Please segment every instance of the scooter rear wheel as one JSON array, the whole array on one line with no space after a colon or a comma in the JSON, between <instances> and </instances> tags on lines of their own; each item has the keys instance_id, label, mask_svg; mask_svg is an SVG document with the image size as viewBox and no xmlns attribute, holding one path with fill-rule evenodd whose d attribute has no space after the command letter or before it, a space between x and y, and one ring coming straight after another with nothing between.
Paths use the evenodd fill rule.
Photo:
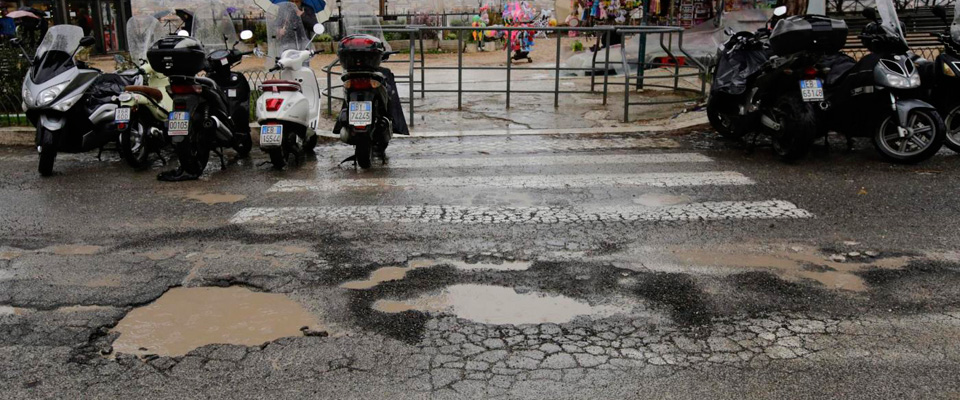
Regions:
<instances>
[{"instance_id":1,"label":"scooter rear wheel","mask_svg":"<svg viewBox=\"0 0 960 400\"><path fill-rule=\"evenodd\" d=\"M269 150L268 151L269 156L274 169L278 170L282 170L286 165L287 152L286 152L281 145L280 147L276 147Z\"/></svg>"},{"instance_id":2,"label":"scooter rear wheel","mask_svg":"<svg viewBox=\"0 0 960 400\"><path fill-rule=\"evenodd\" d=\"M816 112L813 104L805 102L800 98L799 93L790 93L781 96L775 100L775 104L768 114L779 126L778 131L764 126L773 143L773 148L776 153L783 161L794 162L806 156L810 149L818 131L816 119Z\"/></svg>"},{"instance_id":3,"label":"scooter rear wheel","mask_svg":"<svg viewBox=\"0 0 960 400\"><path fill-rule=\"evenodd\" d=\"M360 143L355 146L355 159L358 165L362 169L367 169L371 168L372 164L372 146L368 143Z\"/></svg>"},{"instance_id":4,"label":"scooter rear wheel","mask_svg":"<svg viewBox=\"0 0 960 400\"><path fill-rule=\"evenodd\" d=\"M728 113L723 112L719 103L724 100L716 96L711 96L708 100L706 108L707 115L710 123L720 136L727 139L741 139L744 135L743 129L738 129L736 125L736 121L734 117Z\"/></svg>"}]
</instances>

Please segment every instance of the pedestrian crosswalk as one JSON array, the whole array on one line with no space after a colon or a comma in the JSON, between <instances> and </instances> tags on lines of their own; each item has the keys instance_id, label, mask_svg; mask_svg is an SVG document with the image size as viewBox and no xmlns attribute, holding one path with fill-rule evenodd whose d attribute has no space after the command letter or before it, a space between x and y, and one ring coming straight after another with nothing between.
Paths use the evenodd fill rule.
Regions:
<instances>
[{"instance_id":1,"label":"pedestrian crosswalk","mask_svg":"<svg viewBox=\"0 0 960 400\"><path fill-rule=\"evenodd\" d=\"M330 222L417 223L474 225L514 224L518 225L547 224L678 222L725 220L800 219L814 217L811 213L783 199L710 199L708 188L747 188L757 185L756 181L738 171L710 170L717 163L706 155L690 152L665 152L661 144L636 142L629 138L611 138L609 144L597 139L573 140L544 140L507 146L486 146L495 154L445 156L436 154L417 156L413 154L433 144L394 148L394 158L380 173L350 174L318 168L319 174L311 179L281 179L268 190L271 202L239 210L229 219L232 224L260 224L267 225ZM435 193L457 193L465 190L483 193L549 192L555 198L586 191L614 191L622 198L593 203L579 201L536 203L504 201L475 205L467 201L445 201ZM688 201L658 205L638 204L630 199L657 189L668 190L705 191L704 196L695 196L700 202ZM296 201L304 194L337 198L318 205ZM426 203L419 197L391 196L399 190L403 193L431 193ZM361 200L384 195L389 199L373 206ZM540 170L531 174L530 167Z\"/></svg>"}]
</instances>

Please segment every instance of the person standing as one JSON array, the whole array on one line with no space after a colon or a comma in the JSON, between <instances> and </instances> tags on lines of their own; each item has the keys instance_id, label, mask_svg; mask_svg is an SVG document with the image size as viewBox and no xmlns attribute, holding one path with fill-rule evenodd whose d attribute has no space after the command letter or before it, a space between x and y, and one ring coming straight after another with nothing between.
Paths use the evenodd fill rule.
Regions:
<instances>
[{"instance_id":1,"label":"person standing","mask_svg":"<svg viewBox=\"0 0 960 400\"><path fill-rule=\"evenodd\" d=\"M303 0L289 0L293 3L298 7L298 12L297 12L300 17L306 32L313 32L313 26L317 24L318 20L316 16L318 10L314 10L310 5L304 4Z\"/></svg>"}]
</instances>

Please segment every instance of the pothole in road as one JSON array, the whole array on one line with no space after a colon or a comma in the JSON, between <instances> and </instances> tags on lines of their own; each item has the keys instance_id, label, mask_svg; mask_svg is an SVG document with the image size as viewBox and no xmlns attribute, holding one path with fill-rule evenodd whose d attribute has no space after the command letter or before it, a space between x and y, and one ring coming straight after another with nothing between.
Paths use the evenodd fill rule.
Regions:
<instances>
[{"instance_id":1,"label":"pothole in road","mask_svg":"<svg viewBox=\"0 0 960 400\"><path fill-rule=\"evenodd\" d=\"M374 310L386 313L399 313L407 311L417 311L435 314L449 314L475 322L500 325L511 324L567 323L578 317L601 318L608 317L629 310L621 306L601 305L593 306L568 297L537 292L520 293L513 288L489 285L471 284L457 284L442 289L436 292L407 300L378 300L371 306Z\"/></svg>"},{"instance_id":2,"label":"pothole in road","mask_svg":"<svg viewBox=\"0 0 960 400\"><path fill-rule=\"evenodd\" d=\"M151 304L133 310L124 317L112 331L121 333L113 344L114 352L138 355L154 354L164 356L179 356L199 347L211 344L229 344L255 346L281 338L302 335L301 328L306 326L315 331L324 330L320 320L299 304L282 294L255 292L242 287L233 286L225 288L210 287L180 288L171 289Z\"/></svg>"},{"instance_id":3,"label":"pothole in road","mask_svg":"<svg viewBox=\"0 0 960 400\"><path fill-rule=\"evenodd\" d=\"M678 249L673 255L676 260L685 265L714 267L764 269L790 280L807 279L819 282L827 288L854 291L864 291L868 289L863 278L856 274L869 268L898 269L905 267L910 261L912 257L897 257L873 259L865 259L859 262L842 262L834 261L809 249L798 246L791 250L773 251L762 253L744 250L733 253L720 251L711 251L700 249Z\"/></svg>"},{"instance_id":4,"label":"pothole in road","mask_svg":"<svg viewBox=\"0 0 960 400\"><path fill-rule=\"evenodd\" d=\"M347 282L341 285L342 289L363 290L370 289L384 282L395 281L404 279L407 273L414 270L442 265L448 265L462 271L481 270L504 271L523 271L529 269L534 263L530 261L511 261L501 260L497 262L482 262L472 263L460 260L450 259L436 259L418 258L408 262L406 267L399 267L393 266L380 268L372 272L367 279Z\"/></svg>"},{"instance_id":5,"label":"pothole in road","mask_svg":"<svg viewBox=\"0 0 960 400\"><path fill-rule=\"evenodd\" d=\"M647 193L633 200L634 203L640 205L648 207L663 207L679 205L691 203L693 200L690 196L664 194L660 193Z\"/></svg>"}]
</instances>

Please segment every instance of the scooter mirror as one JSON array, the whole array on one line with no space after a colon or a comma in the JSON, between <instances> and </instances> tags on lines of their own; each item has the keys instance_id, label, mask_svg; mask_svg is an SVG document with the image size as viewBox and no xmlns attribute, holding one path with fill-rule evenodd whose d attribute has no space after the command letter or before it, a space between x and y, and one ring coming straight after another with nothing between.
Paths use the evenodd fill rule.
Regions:
<instances>
[{"instance_id":1,"label":"scooter mirror","mask_svg":"<svg viewBox=\"0 0 960 400\"><path fill-rule=\"evenodd\" d=\"M320 35L324 34L325 30L325 28L322 24L318 23L313 26L313 30L316 35Z\"/></svg>"},{"instance_id":2,"label":"scooter mirror","mask_svg":"<svg viewBox=\"0 0 960 400\"><path fill-rule=\"evenodd\" d=\"M253 38L253 32L249 30L245 30L240 33L240 39L245 41L250 39Z\"/></svg>"},{"instance_id":3,"label":"scooter mirror","mask_svg":"<svg viewBox=\"0 0 960 400\"><path fill-rule=\"evenodd\" d=\"M787 7L785 6L780 6L775 8L773 14L778 17L785 15L787 12Z\"/></svg>"},{"instance_id":4,"label":"scooter mirror","mask_svg":"<svg viewBox=\"0 0 960 400\"><path fill-rule=\"evenodd\" d=\"M87 47L92 46L96 44L96 40L92 37L90 36L86 36L81 39L79 43L81 47Z\"/></svg>"},{"instance_id":5,"label":"scooter mirror","mask_svg":"<svg viewBox=\"0 0 960 400\"><path fill-rule=\"evenodd\" d=\"M185 30L181 30L177 32L177 36L184 37L188 37L190 33Z\"/></svg>"},{"instance_id":6,"label":"scooter mirror","mask_svg":"<svg viewBox=\"0 0 960 400\"><path fill-rule=\"evenodd\" d=\"M727 36L731 36L735 35L735 31L732 28L728 27L724 30L724 32Z\"/></svg>"},{"instance_id":7,"label":"scooter mirror","mask_svg":"<svg viewBox=\"0 0 960 400\"><path fill-rule=\"evenodd\" d=\"M875 9L871 7L867 7L862 11L862 15L866 18L872 21L876 21L879 19L878 16L876 9Z\"/></svg>"},{"instance_id":8,"label":"scooter mirror","mask_svg":"<svg viewBox=\"0 0 960 400\"><path fill-rule=\"evenodd\" d=\"M15 46L19 46L21 43L21 39L19 38L12 38L10 41L11 44Z\"/></svg>"}]
</instances>

